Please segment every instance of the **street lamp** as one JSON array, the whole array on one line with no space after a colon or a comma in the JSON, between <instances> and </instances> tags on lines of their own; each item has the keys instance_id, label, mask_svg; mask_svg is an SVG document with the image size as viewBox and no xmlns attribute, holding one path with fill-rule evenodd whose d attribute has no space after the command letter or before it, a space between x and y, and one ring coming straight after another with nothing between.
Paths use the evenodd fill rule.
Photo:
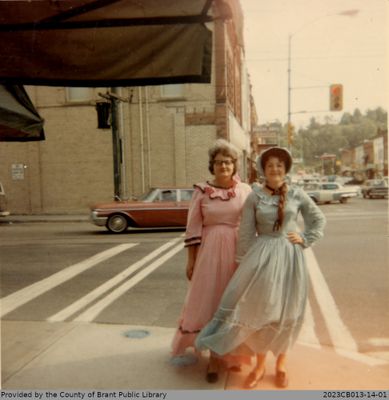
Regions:
<instances>
[{"instance_id":1,"label":"street lamp","mask_svg":"<svg viewBox=\"0 0 389 400\"><path fill-rule=\"evenodd\" d=\"M291 113L292 115L291 108L291 61L292 38L298 33L305 29L306 27L311 25L321 19L332 16L344 16L351 17L355 16L359 13L359 9L349 9L351 10L346 10L336 13L331 14L327 14L312 20L293 33L289 34L288 39L288 97L287 95L288 101L288 114L287 123L288 131L292 129ZM289 151L291 146L289 142L288 145Z\"/></svg>"}]
</instances>

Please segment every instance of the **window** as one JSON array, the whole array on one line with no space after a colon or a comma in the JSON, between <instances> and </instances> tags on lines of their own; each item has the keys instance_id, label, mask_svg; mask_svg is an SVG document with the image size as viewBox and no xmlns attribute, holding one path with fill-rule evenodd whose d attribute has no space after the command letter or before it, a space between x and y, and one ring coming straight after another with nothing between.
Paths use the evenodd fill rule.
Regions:
<instances>
[{"instance_id":1,"label":"window","mask_svg":"<svg viewBox=\"0 0 389 400\"><path fill-rule=\"evenodd\" d=\"M172 190L164 190L162 191L161 192L161 201L177 201L177 196L176 191Z\"/></svg>"},{"instance_id":2,"label":"window","mask_svg":"<svg viewBox=\"0 0 389 400\"><path fill-rule=\"evenodd\" d=\"M190 201L193 194L193 190L189 189L187 190L182 190L180 191L181 197L181 201Z\"/></svg>"},{"instance_id":3,"label":"window","mask_svg":"<svg viewBox=\"0 0 389 400\"><path fill-rule=\"evenodd\" d=\"M91 100L92 98L92 89L88 87L67 87L66 90L66 100L69 102L87 102Z\"/></svg>"},{"instance_id":4,"label":"window","mask_svg":"<svg viewBox=\"0 0 389 400\"><path fill-rule=\"evenodd\" d=\"M324 184L323 187L324 190L334 190L338 188L339 187L335 184Z\"/></svg>"},{"instance_id":5,"label":"window","mask_svg":"<svg viewBox=\"0 0 389 400\"><path fill-rule=\"evenodd\" d=\"M305 190L318 190L318 186L315 184L310 183L312 184L307 183L309 184L305 184L304 187Z\"/></svg>"},{"instance_id":6,"label":"window","mask_svg":"<svg viewBox=\"0 0 389 400\"><path fill-rule=\"evenodd\" d=\"M161 86L161 96L165 98L175 98L180 97L178 98L184 97L184 85L182 84L171 84L169 85L165 85Z\"/></svg>"}]
</instances>

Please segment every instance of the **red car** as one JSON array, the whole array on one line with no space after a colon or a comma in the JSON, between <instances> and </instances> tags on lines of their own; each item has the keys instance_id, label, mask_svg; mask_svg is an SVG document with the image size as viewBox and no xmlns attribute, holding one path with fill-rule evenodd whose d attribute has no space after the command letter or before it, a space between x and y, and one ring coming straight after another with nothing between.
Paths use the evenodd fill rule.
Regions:
<instances>
[{"instance_id":1,"label":"red car","mask_svg":"<svg viewBox=\"0 0 389 400\"><path fill-rule=\"evenodd\" d=\"M193 188L153 188L147 193L134 201L116 201L105 203L97 204L91 207L91 219L93 223L99 226L104 226L110 231L114 233L120 233L124 232L129 228L162 228L185 227L186 223L190 200L194 190Z\"/></svg>"}]
</instances>

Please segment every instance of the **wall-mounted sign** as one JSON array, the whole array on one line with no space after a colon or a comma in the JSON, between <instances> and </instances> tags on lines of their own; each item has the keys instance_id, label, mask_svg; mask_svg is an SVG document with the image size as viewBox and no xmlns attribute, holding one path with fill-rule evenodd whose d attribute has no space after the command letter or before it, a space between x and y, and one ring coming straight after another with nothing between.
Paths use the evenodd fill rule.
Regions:
<instances>
[{"instance_id":1,"label":"wall-mounted sign","mask_svg":"<svg viewBox=\"0 0 389 400\"><path fill-rule=\"evenodd\" d=\"M12 179L15 180L24 180L24 175L25 165L23 164L12 164L11 169Z\"/></svg>"}]
</instances>

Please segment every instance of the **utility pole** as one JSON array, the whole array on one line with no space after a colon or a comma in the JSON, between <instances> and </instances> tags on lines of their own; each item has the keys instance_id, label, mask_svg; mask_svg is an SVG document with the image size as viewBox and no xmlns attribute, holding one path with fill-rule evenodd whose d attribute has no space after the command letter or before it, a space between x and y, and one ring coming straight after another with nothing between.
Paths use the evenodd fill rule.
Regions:
<instances>
[{"instance_id":1,"label":"utility pole","mask_svg":"<svg viewBox=\"0 0 389 400\"><path fill-rule=\"evenodd\" d=\"M120 135L120 112L119 101L129 102L129 99L121 97L119 94L119 88L115 87L111 87L111 93L107 93L105 94L99 93L99 96L109 100L110 104L111 118L112 144L113 156L113 166L114 188L114 197L115 201L120 201L122 193L122 168L121 168L123 160L122 147L122 143Z\"/></svg>"},{"instance_id":2,"label":"utility pole","mask_svg":"<svg viewBox=\"0 0 389 400\"><path fill-rule=\"evenodd\" d=\"M288 35L288 97L287 95L288 103L287 128L287 132L293 129L291 118L291 89L291 53L292 39L294 35L302 31L307 27L326 17L339 16L355 17L359 13L359 9L352 9L350 10L345 10L332 14L327 14L310 21L306 24L301 27L295 32ZM339 103L340 105L333 111L338 111L340 106L342 110L342 88L340 84L336 84L333 89L340 98ZM292 144L288 143L288 149L291 150L291 145Z\"/></svg>"},{"instance_id":3,"label":"utility pole","mask_svg":"<svg viewBox=\"0 0 389 400\"><path fill-rule=\"evenodd\" d=\"M293 35L289 34L288 39L288 111L287 122L288 142L288 150L291 151L291 143L289 139L289 132L291 128L291 44L292 36Z\"/></svg>"},{"instance_id":4,"label":"utility pole","mask_svg":"<svg viewBox=\"0 0 389 400\"><path fill-rule=\"evenodd\" d=\"M114 197L115 201L121 200L121 175L122 153L122 149L119 128L119 109L118 104L119 100L116 98L111 96L110 100L111 102L111 122L112 136L113 158L113 165L114 187ZM111 90L113 94L118 95L118 88L112 86Z\"/></svg>"}]
</instances>

